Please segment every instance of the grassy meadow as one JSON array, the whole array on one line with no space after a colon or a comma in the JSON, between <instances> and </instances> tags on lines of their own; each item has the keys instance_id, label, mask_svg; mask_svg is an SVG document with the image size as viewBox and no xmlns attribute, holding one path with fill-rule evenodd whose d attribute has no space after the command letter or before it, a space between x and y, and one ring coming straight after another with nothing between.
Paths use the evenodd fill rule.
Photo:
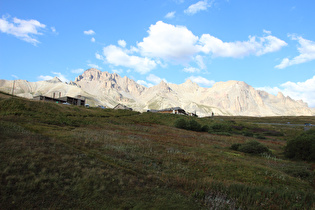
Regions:
<instances>
[{"instance_id":1,"label":"grassy meadow","mask_svg":"<svg viewBox=\"0 0 315 210\"><path fill-rule=\"evenodd\" d=\"M24 99L0 93L0 196L0 209L31 209L35 208L66 209L315 209L315 162L294 161L285 158L283 153L286 141L305 131L303 126L268 124L269 123L287 123L294 124L315 123L315 117L228 117L198 118L168 114L144 113L122 110L78 107ZM253 155L229 149L231 145L238 143L242 144L251 140L255 140L268 147L272 154ZM188 121L193 119L202 125L207 125L213 129L208 132L198 132L176 128L173 123L182 118Z\"/></svg>"}]
</instances>

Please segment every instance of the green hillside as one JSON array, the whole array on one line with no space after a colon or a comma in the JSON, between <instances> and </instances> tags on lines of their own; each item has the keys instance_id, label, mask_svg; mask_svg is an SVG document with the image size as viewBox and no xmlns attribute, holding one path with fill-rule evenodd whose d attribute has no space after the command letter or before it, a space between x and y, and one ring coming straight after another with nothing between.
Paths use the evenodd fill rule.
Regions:
<instances>
[{"instance_id":1,"label":"green hillside","mask_svg":"<svg viewBox=\"0 0 315 210\"><path fill-rule=\"evenodd\" d=\"M198 118L168 114L142 113L123 110L78 107L30 100L14 97L0 93L0 174L1 178L0 191L0 209L29 209L34 208L71 209L226 209L314 209L315 166L314 162L293 161L285 158L283 154L286 141L303 132L304 126L275 125L267 123L315 123L314 117L259 118L231 117ZM230 149L233 144L242 144L253 140L258 141L272 152L255 155ZM177 128L175 124L180 118L188 122L194 120L199 124L208 128L209 132L199 132Z\"/></svg>"}]
</instances>

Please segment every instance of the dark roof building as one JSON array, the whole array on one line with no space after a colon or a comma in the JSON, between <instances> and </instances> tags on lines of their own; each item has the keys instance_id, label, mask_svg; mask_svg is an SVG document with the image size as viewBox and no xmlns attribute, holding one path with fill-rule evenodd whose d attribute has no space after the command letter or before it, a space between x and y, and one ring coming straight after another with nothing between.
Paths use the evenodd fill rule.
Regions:
<instances>
[{"instance_id":1,"label":"dark roof building","mask_svg":"<svg viewBox=\"0 0 315 210\"><path fill-rule=\"evenodd\" d=\"M66 101L61 99L49 97L47 96L38 95L40 96L36 96L32 98L35 100L42 101L44 101L59 103L65 103Z\"/></svg>"},{"instance_id":2,"label":"dark roof building","mask_svg":"<svg viewBox=\"0 0 315 210\"><path fill-rule=\"evenodd\" d=\"M58 99L64 100L69 103L73 105L84 106L85 106L85 99L83 98L77 98L66 96L64 97L62 97Z\"/></svg>"},{"instance_id":3,"label":"dark roof building","mask_svg":"<svg viewBox=\"0 0 315 210\"><path fill-rule=\"evenodd\" d=\"M68 103L72 105L84 106L85 104L85 99L80 97L80 98L71 97L67 96L64 97L54 98L46 96L38 95L40 96L36 96L32 99L37 100L46 101L50 102L61 103Z\"/></svg>"},{"instance_id":4,"label":"dark roof building","mask_svg":"<svg viewBox=\"0 0 315 210\"><path fill-rule=\"evenodd\" d=\"M183 109L179 107L171 107L173 108L168 108L160 110L147 110L147 112L163 113L176 114L180 114L187 115L184 109Z\"/></svg>"},{"instance_id":5,"label":"dark roof building","mask_svg":"<svg viewBox=\"0 0 315 210\"><path fill-rule=\"evenodd\" d=\"M122 104L120 104L116 105L113 109L117 109L130 110L132 111L132 108L130 108Z\"/></svg>"}]
</instances>

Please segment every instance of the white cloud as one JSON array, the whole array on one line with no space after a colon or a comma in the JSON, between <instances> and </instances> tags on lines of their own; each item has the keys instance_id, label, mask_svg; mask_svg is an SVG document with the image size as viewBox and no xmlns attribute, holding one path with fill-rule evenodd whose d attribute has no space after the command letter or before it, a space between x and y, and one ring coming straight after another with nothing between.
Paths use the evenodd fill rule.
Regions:
<instances>
[{"instance_id":1,"label":"white cloud","mask_svg":"<svg viewBox=\"0 0 315 210\"><path fill-rule=\"evenodd\" d=\"M267 86L269 87L259 87L254 89L261 90L262 90L271 94L276 95L279 93L277 92L282 92L282 90L280 88L276 87L271 87Z\"/></svg>"},{"instance_id":2,"label":"white cloud","mask_svg":"<svg viewBox=\"0 0 315 210\"><path fill-rule=\"evenodd\" d=\"M280 50L282 47L287 46L287 43L284 41L274 36L268 35L268 36L260 38L259 37L261 46L257 49L256 55L258 56L263 55L269 53L275 52Z\"/></svg>"},{"instance_id":3,"label":"white cloud","mask_svg":"<svg viewBox=\"0 0 315 210\"><path fill-rule=\"evenodd\" d=\"M153 83L154 84L159 84L162 80L167 83L167 80L166 79L162 79L159 77L153 74L151 74L145 78L148 80L148 81Z\"/></svg>"},{"instance_id":4,"label":"white cloud","mask_svg":"<svg viewBox=\"0 0 315 210\"><path fill-rule=\"evenodd\" d=\"M174 11L167 13L165 16L165 18L170 19L174 18L175 16L176 11Z\"/></svg>"},{"instance_id":5,"label":"white cloud","mask_svg":"<svg viewBox=\"0 0 315 210\"><path fill-rule=\"evenodd\" d=\"M148 32L149 36L144 38L142 42L138 43L138 46L142 55L151 57L160 58L167 60L171 60L179 62L187 62L191 59L194 54L198 52L198 48L196 44L199 38L196 36L184 26L176 26L162 22L163 21L158 21L155 25L151 25Z\"/></svg>"},{"instance_id":6,"label":"white cloud","mask_svg":"<svg viewBox=\"0 0 315 210\"><path fill-rule=\"evenodd\" d=\"M291 65L293 65L291 60L291 63L290 60L288 58L284 58L279 65L276 65L275 68L282 69L287 67Z\"/></svg>"},{"instance_id":7,"label":"white cloud","mask_svg":"<svg viewBox=\"0 0 315 210\"><path fill-rule=\"evenodd\" d=\"M103 56L98 53L95 53L95 57L100 60L103 60L104 59Z\"/></svg>"},{"instance_id":8,"label":"white cloud","mask_svg":"<svg viewBox=\"0 0 315 210\"><path fill-rule=\"evenodd\" d=\"M15 78L16 79L18 79L18 76L12 74L11 76Z\"/></svg>"},{"instance_id":9,"label":"white cloud","mask_svg":"<svg viewBox=\"0 0 315 210\"><path fill-rule=\"evenodd\" d=\"M101 70L103 68L95 64L87 64L88 67L89 65L89 67Z\"/></svg>"},{"instance_id":10,"label":"white cloud","mask_svg":"<svg viewBox=\"0 0 315 210\"><path fill-rule=\"evenodd\" d=\"M13 22L11 22L7 21L7 17L3 16L0 20L0 32L5 33L13 35L18 38L22 40L30 43L34 45L41 43L36 39L35 35L41 35L43 34L38 31L41 29L45 28L46 26L47 25L43 24L36 20L30 19L32 20L22 20L15 17L13 18Z\"/></svg>"},{"instance_id":11,"label":"white cloud","mask_svg":"<svg viewBox=\"0 0 315 210\"><path fill-rule=\"evenodd\" d=\"M59 72L51 72L58 77L62 82L69 82L69 81L64 75Z\"/></svg>"},{"instance_id":12,"label":"white cloud","mask_svg":"<svg viewBox=\"0 0 315 210\"><path fill-rule=\"evenodd\" d=\"M147 87L151 87L158 84L162 81L166 82L167 84L167 80L166 79L162 79L159 77L153 74L151 74L147 76L146 79L147 81L142 80L138 80L137 83L141 85L143 85Z\"/></svg>"},{"instance_id":13,"label":"white cloud","mask_svg":"<svg viewBox=\"0 0 315 210\"><path fill-rule=\"evenodd\" d=\"M42 80L50 80L54 78L52 76L48 76L47 74L47 76L41 75L37 77L39 78L37 79Z\"/></svg>"},{"instance_id":14,"label":"white cloud","mask_svg":"<svg viewBox=\"0 0 315 210\"><path fill-rule=\"evenodd\" d=\"M128 55L123 49L113 45L109 45L109 46L103 48L103 53L105 57L104 60L107 62L116 66L124 66L126 67L136 69L134 70L140 73L143 74L147 73L156 67L156 62L146 57L141 57Z\"/></svg>"},{"instance_id":15,"label":"white cloud","mask_svg":"<svg viewBox=\"0 0 315 210\"><path fill-rule=\"evenodd\" d=\"M263 32L270 35L271 33L272 32L264 29L263 28Z\"/></svg>"},{"instance_id":16,"label":"white cloud","mask_svg":"<svg viewBox=\"0 0 315 210\"><path fill-rule=\"evenodd\" d=\"M90 30L82 32L86 35L94 35L96 33L92 30Z\"/></svg>"},{"instance_id":17,"label":"white cloud","mask_svg":"<svg viewBox=\"0 0 315 210\"><path fill-rule=\"evenodd\" d=\"M52 27L50 28L53 33L57 35L58 35L58 33L55 28L56 27Z\"/></svg>"},{"instance_id":18,"label":"white cloud","mask_svg":"<svg viewBox=\"0 0 315 210\"><path fill-rule=\"evenodd\" d=\"M62 82L69 82L69 81L64 75L59 72L50 72L59 78ZM38 79L41 80L49 80L54 78L53 76L47 75L42 75L38 76Z\"/></svg>"},{"instance_id":19,"label":"white cloud","mask_svg":"<svg viewBox=\"0 0 315 210\"><path fill-rule=\"evenodd\" d=\"M84 72L84 69L80 68L79 69L75 69L71 70L71 72L76 74L80 74Z\"/></svg>"},{"instance_id":20,"label":"white cloud","mask_svg":"<svg viewBox=\"0 0 315 210\"><path fill-rule=\"evenodd\" d=\"M292 98L297 100L301 99L305 102L307 102L310 107L315 107L315 76L311 77L313 78L307 80L304 82L296 82L298 83L290 82L290 81L285 83L280 86L285 89L283 91L284 95L288 95Z\"/></svg>"},{"instance_id":21,"label":"white cloud","mask_svg":"<svg viewBox=\"0 0 315 210\"><path fill-rule=\"evenodd\" d=\"M132 45L128 51L128 53L132 53L130 54L135 53L139 52L139 49L133 46Z\"/></svg>"},{"instance_id":22,"label":"white cloud","mask_svg":"<svg viewBox=\"0 0 315 210\"><path fill-rule=\"evenodd\" d=\"M215 81L213 80L209 80L203 77L199 76L191 76L188 78L186 78L191 80L191 81L196 83L200 85L201 86L205 86L209 87L214 85L215 83Z\"/></svg>"},{"instance_id":23,"label":"white cloud","mask_svg":"<svg viewBox=\"0 0 315 210\"><path fill-rule=\"evenodd\" d=\"M112 72L115 73L119 74L123 73L123 69L112 69Z\"/></svg>"},{"instance_id":24,"label":"white cloud","mask_svg":"<svg viewBox=\"0 0 315 210\"><path fill-rule=\"evenodd\" d=\"M255 36L249 36L249 41L224 42L217 38L208 34L203 34L200 39L201 46L201 50L205 53L211 53L215 57L228 57L241 58L252 54L258 56L268 53L274 52L279 50L283 47L287 45L287 43L280 39L276 37L270 35L258 38L258 42Z\"/></svg>"},{"instance_id":25,"label":"white cloud","mask_svg":"<svg viewBox=\"0 0 315 210\"><path fill-rule=\"evenodd\" d=\"M155 86L154 85L143 80L137 80L137 83L144 86L149 87Z\"/></svg>"},{"instance_id":26,"label":"white cloud","mask_svg":"<svg viewBox=\"0 0 315 210\"><path fill-rule=\"evenodd\" d=\"M315 76L313 76L313 77L303 82L293 82L289 81L280 85L280 87L269 87L255 88L258 89L263 90L267 92L275 95L279 92L281 92L286 96L288 96L296 100L302 100L307 103L308 103L309 107L315 107Z\"/></svg>"},{"instance_id":27,"label":"white cloud","mask_svg":"<svg viewBox=\"0 0 315 210\"><path fill-rule=\"evenodd\" d=\"M118 40L118 45L122 47L123 48L127 47L126 46L126 42L123 40Z\"/></svg>"},{"instance_id":28,"label":"white cloud","mask_svg":"<svg viewBox=\"0 0 315 210\"><path fill-rule=\"evenodd\" d=\"M196 57L195 55L195 60L198 66L202 69L206 69L206 66L203 61L203 57L201 55L197 55Z\"/></svg>"},{"instance_id":29,"label":"white cloud","mask_svg":"<svg viewBox=\"0 0 315 210\"><path fill-rule=\"evenodd\" d=\"M200 71L200 69L193 67L187 67L183 69L184 72L193 73L199 73Z\"/></svg>"},{"instance_id":30,"label":"white cloud","mask_svg":"<svg viewBox=\"0 0 315 210\"><path fill-rule=\"evenodd\" d=\"M158 65L162 66L166 66L168 62L172 62L176 64L182 64L187 66L190 61L194 61L200 70L205 70L206 66L204 62L204 57L202 54L208 54L215 58L216 57L225 57L240 58L251 55L258 56L277 51L288 44L280 39L271 35L271 32L264 30L264 35L261 37L249 36L248 41L223 42L223 41L209 34L203 34L200 39L184 26L176 26L159 21L149 27L148 36L143 38L142 42L137 43L137 47L130 46L130 49L125 48L127 43L123 40L119 40L118 45L120 46L110 45L103 49L103 56L97 53L96 54L96 58L117 66L122 66L134 69L138 72L144 74L149 72ZM196 72L196 69L190 69L188 68L184 71Z\"/></svg>"},{"instance_id":31,"label":"white cloud","mask_svg":"<svg viewBox=\"0 0 315 210\"><path fill-rule=\"evenodd\" d=\"M290 66L299 64L315 60L315 42L303 38L299 36L300 37L293 36L291 35L292 40L296 40L299 42L300 46L298 48L299 53L301 54L295 57L291 60L288 58L284 58L280 64L274 67L277 68L282 69L287 67Z\"/></svg>"},{"instance_id":32,"label":"white cloud","mask_svg":"<svg viewBox=\"0 0 315 210\"><path fill-rule=\"evenodd\" d=\"M240 58L251 55L259 56L280 50L283 47L287 45L287 43L280 39L272 35L267 31L265 31L265 35L261 37L249 36L249 40L247 41L224 42L218 38L214 37L209 34L203 34L200 39L184 26L176 26L159 21L155 25L151 25L148 31L148 36L144 38L142 42L138 43L138 47L142 55L158 59L162 59L168 61L173 61L176 63L187 63L191 60L195 60L195 61L201 69L207 68L203 62L203 57L199 53L211 54L214 57L227 57Z\"/></svg>"},{"instance_id":33,"label":"white cloud","mask_svg":"<svg viewBox=\"0 0 315 210\"><path fill-rule=\"evenodd\" d=\"M96 41L94 37L92 37L91 40L91 42L95 42Z\"/></svg>"},{"instance_id":34,"label":"white cloud","mask_svg":"<svg viewBox=\"0 0 315 210\"><path fill-rule=\"evenodd\" d=\"M185 11L184 9L184 13L191 15L193 15L198 12L201 11L207 10L207 8L212 6L213 1L209 2L207 1L209 0L205 0L201 1L198 1L197 3L190 5Z\"/></svg>"}]
</instances>

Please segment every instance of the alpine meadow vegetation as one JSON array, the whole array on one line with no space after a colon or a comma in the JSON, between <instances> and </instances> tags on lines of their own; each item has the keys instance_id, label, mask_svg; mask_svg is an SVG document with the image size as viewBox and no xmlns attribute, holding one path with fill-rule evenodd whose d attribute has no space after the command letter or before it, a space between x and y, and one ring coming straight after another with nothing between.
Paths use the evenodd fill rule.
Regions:
<instances>
[{"instance_id":1,"label":"alpine meadow vegetation","mask_svg":"<svg viewBox=\"0 0 315 210\"><path fill-rule=\"evenodd\" d=\"M228 117L218 116L207 118L200 118L170 114L143 113L126 110L118 110L82 107L29 100L0 93L0 203L1 209L311 209L315 209L314 180L314 164L313 153L300 154L302 150L291 150L298 144L310 142L311 149L314 144L314 131L304 132L303 127L267 124L269 123L287 121L299 123L305 121L313 123L314 119L310 117L263 118L243 117Z\"/></svg>"}]
</instances>

